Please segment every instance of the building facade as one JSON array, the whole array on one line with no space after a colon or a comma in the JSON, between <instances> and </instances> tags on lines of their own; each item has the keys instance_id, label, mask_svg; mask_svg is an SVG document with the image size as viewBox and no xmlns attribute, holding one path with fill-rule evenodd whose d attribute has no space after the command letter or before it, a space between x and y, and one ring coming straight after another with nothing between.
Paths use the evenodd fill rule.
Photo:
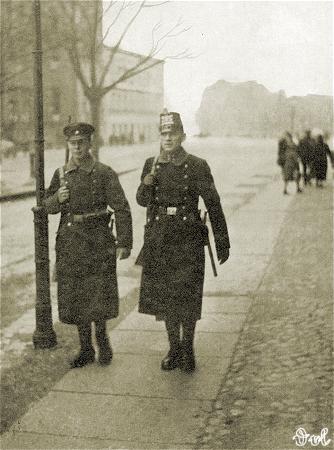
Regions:
<instances>
[{"instance_id":1,"label":"building facade","mask_svg":"<svg viewBox=\"0 0 334 450\"><path fill-rule=\"evenodd\" d=\"M112 145L153 142L159 139L159 115L162 111L164 104L164 61L156 59L150 59L147 63L157 65L139 74L120 83L105 95L102 102L100 136L103 145ZM113 62L111 70L107 73L104 85L108 86L116 80L127 70L134 66L143 56L139 54L122 50L118 50ZM89 104L78 84L79 96L79 109L85 117L89 118ZM106 63L111 48L105 46L103 50L102 65Z\"/></svg>"},{"instance_id":2,"label":"building facade","mask_svg":"<svg viewBox=\"0 0 334 450\"><path fill-rule=\"evenodd\" d=\"M27 150L33 146L34 138L34 103L33 70L34 30L33 3L30 1L13 1L1 0L1 7L1 31L1 119L2 139L13 141L17 146ZM59 28L67 26L65 21L49 8L48 2L41 2L41 11L43 46L44 133L46 147L54 148L63 145L62 127L70 120L75 121L84 120L91 121L91 114L88 101L83 92L64 47L60 45L62 37ZM122 144L155 141L158 137L158 127L159 115L163 107L163 61L153 60L159 62L156 66L125 81L106 94L103 99L101 111L101 126L100 133L103 145ZM106 85L119 77L122 72L132 66L142 56L134 53L119 50L106 77ZM104 46L102 54L102 64L109 54L110 48ZM60 27L56 26L59 21Z\"/></svg>"}]
</instances>

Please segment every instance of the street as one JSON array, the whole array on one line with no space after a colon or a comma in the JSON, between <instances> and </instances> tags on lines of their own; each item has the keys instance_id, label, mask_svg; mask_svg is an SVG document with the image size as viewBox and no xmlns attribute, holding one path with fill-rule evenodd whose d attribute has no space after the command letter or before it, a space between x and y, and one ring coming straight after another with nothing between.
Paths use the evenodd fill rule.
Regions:
<instances>
[{"instance_id":1,"label":"street","mask_svg":"<svg viewBox=\"0 0 334 450\"><path fill-rule=\"evenodd\" d=\"M260 188L271 180L273 175L280 172L276 164L276 143L272 140L223 139L211 138L201 139L191 138L185 142L186 150L209 161L216 183L217 189L221 196L225 213L228 221L229 215ZM35 203L35 199L29 199L7 202L2 204L2 247L1 264L2 276L6 279L12 275L25 274L31 272L33 267L34 243L33 215L31 209ZM112 166L118 172L125 172L121 177L121 182L129 201L132 210L134 226L134 247L131 258L126 262L122 263L121 270L126 270L132 266L142 244L143 227L145 218L145 210L136 204L135 195L140 178L141 169L146 158L155 154L158 146L150 144L149 146L131 146L109 150L105 149L101 151L101 161ZM46 187L55 169L63 163L64 150L46 152ZM16 175L14 161L9 160L7 177L15 175L16 189L20 189L19 184L19 179L28 179L28 160L21 159L20 164L26 164L18 169L21 173ZM59 216L49 216L49 241L51 268L54 261L54 240L59 220ZM6 181L6 164L4 164L3 180Z\"/></svg>"},{"instance_id":2,"label":"street","mask_svg":"<svg viewBox=\"0 0 334 450\"><path fill-rule=\"evenodd\" d=\"M15 399L24 397L28 386L33 394L14 410L15 414L26 413L4 437L4 448L140 448L273 448L293 448L292 438L298 426L317 435L331 425L331 405L330 328L333 323L329 298L332 287L331 182L322 190L309 186L302 195L295 195L295 186L289 186L291 196L283 196L279 169L276 165L276 145L274 141L254 141L243 139L188 139L187 150L209 161L222 199L231 238L231 257L224 266L218 266L219 277L215 278L207 259L203 318L198 324L196 341L198 369L192 377L184 376L177 371L170 374L160 373L159 362L166 347L166 336L162 325L151 318L137 313L136 301L138 293L140 269L134 262L142 243L145 210L136 205L135 193L144 159L154 152L154 148L125 149L128 158L114 157L123 187L131 205L135 227L135 245L130 259L119 263L118 274L124 315L108 325L116 359L106 371L96 365L77 371L68 371L67 358L75 351L76 339L68 326L58 327L56 306L56 283L51 283L54 319L58 335L58 347L52 352L32 350L31 335L34 330L34 275L31 200L5 204L4 225L7 238L12 231L12 242L5 245L7 250L3 296L2 364L9 383L17 379L10 363L33 373L24 378L23 391L11 394ZM58 218L50 217L50 256L53 264L53 240ZM13 229L20 214L25 214L18 237ZM44 387L38 395L32 381L37 378L40 385ZM90 402L89 414L83 405L88 394ZM100 417L102 398L106 413ZM108 158L103 153L100 160L108 162ZM36 401L31 407L32 395ZM322 257L324 265L318 265Z\"/></svg>"}]
</instances>

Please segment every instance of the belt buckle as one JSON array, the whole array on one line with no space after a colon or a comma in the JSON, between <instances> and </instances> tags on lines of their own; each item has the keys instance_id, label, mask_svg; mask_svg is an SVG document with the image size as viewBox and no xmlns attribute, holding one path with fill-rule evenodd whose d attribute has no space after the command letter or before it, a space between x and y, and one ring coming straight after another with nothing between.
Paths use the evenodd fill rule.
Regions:
<instances>
[{"instance_id":1,"label":"belt buckle","mask_svg":"<svg viewBox=\"0 0 334 450\"><path fill-rule=\"evenodd\" d=\"M166 209L167 215L175 216L177 212L177 208L175 207L167 207Z\"/></svg>"}]
</instances>

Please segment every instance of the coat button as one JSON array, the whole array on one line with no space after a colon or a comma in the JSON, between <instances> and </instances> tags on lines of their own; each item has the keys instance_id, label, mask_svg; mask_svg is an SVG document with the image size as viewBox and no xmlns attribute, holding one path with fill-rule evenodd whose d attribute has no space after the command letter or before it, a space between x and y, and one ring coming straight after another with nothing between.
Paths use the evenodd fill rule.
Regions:
<instances>
[{"instance_id":1,"label":"coat button","mask_svg":"<svg viewBox=\"0 0 334 450\"><path fill-rule=\"evenodd\" d=\"M188 219L187 218L185 215L183 218L184 221Z\"/></svg>"},{"instance_id":2,"label":"coat button","mask_svg":"<svg viewBox=\"0 0 334 450\"><path fill-rule=\"evenodd\" d=\"M183 210L186 210L184 209L186 208L184 204L182 207Z\"/></svg>"},{"instance_id":3,"label":"coat button","mask_svg":"<svg viewBox=\"0 0 334 450\"><path fill-rule=\"evenodd\" d=\"M156 185L155 190L158 191L159 189L158 185L157 187Z\"/></svg>"},{"instance_id":4,"label":"coat button","mask_svg":"<svg viewBox=\"0 0 334 450\"><path fill-rule=\"evenodd\" d=\"M185 164L185 166L183 166L187 169L188 168L188 164Z\"/></svg>"},{"instance_id":5,"label":"coat button","mask_svg":"<svg viewBox=\"0 0 334 450\"><path fill-rule=\"evenodd\" d=\"M97 180L95 179L93 179L93 183L97 183Z\"/></svg>"},{"instance_id":6,"label":"coat button","mask_svg":"<svg viewBox=\"0 0 334 450\"><path fill-rule=\"evenodd\" d=\"M147 220L148 224L150 222L150 218L148 218Z\"/></svg>"},{"instance_id":7,"label":"coat button","mask_svg":"<svg viewBox=\"0 0 334 450\"><path fill-rule=\"evenodd\" d=\"M156 216L155 219L157 221L159 221L159 216Z\"/></svg>"},{"instance_id":8,"label":"coat button","mask_svg":"<svg viewBox=\"0 0 334 450\"><path fill-rule=\"evenodd\" d=\"M188 177L187 173L186 175L185 173L184 178L187 179Z\"/></svg>"},{"instance_id":9,"label":"coat button","mask_svg":"<svg viewBox=\"0 0 334 450\"><path fill-rule=\"evenodd\" d=\"M67 226L71 227L69 226L72 226L72 224L73 223L69 222L68 221Z\"/></svg>"},{"instance_id":10,"label":"coat button","mask_svg":"<svg viewBox=\"0 0 334 450\"><path fill-rule=\"evenodd\" d=\"M158 163L156 166L156 169L159 169L160 167L160 165Z\"/></svg>"},{"instance_id":11,"label":"coat button","mask_svg":"<svg viewBox=\"0 0 334 450\"><path fill-rule=\"evenodd\" d=\"M188 190L188 186L186 186L185 185L184 190Z\"/></svg>"},{"instance_id":12,"label":"coat button","mask_svg":"<svg viewBox=\"0 0 334 450\"><path fill-rule=\"evenodd\" d=\"M155 200L158 201L159 199L159 197L155 197Z\"/></svg>"},{"instance_id":13,"label":"coat button","mask_svg":"<svg viewBox=\"0 0 334 450\"><path fill-rule=\"evenodd\" d=\"M184 200L187 200L187 197L185 195Z\"/></svg>"}]
</instances>

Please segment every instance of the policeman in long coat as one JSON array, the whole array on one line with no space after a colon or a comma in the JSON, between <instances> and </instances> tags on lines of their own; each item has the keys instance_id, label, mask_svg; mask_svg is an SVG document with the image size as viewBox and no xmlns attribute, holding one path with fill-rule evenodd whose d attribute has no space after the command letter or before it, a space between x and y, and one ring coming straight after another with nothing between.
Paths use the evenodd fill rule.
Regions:
<instances>
[{"instance_id":1,"label":"policeman in long coat","mask_svg":"<svg viewBox=\"0 0 334 450\"><path fill-rule=\"evenodd\" d=\"M147 209L147 219L144 236L144 244L139 262L143 265L139 304L139 312L156 316L157 320L165 320L170 346L168 354L161 362L161 370L171 370L178 367L187 372L195 370L195 361L193 345L196 322L201 316L205 260L204 247L207 242L207 227L202 223L198 207L199 197L202 197L209 214L215 241L218 260L222 265L229 257L229 238L225 219L219 198L209 166L205 160L187 153L181 145L185 138L182 122L179 114L174 112L160 114L161 150L158 159L152 157L146 160L142 173L140 186L137 191L137 203Z\"/></svg>"},{"instance_id":2,"label":"policeman in long coat","mask_svg":"<svg viewBox=\"0 0 334 450\"><path fill-rule=\"evenodd\" d=\"M130 255L132 244L132 222L130 208L117 176L113 169L99 162L94 161L90 153L91 139L94 127L86 123L75 123L64 127L64 133L72 156L68 163L55 171L49 188L46 193L45 206L49 214L61 213L60 221L56 239L56 269L58 285L58 307L60 322L77 325L81 349L79 354L71 362L71 367L81 367L95 360L95 352L92 342L92 322L95 323L96 340L99 348L99 361L101 365L108 365L112 358L112 351L106 331L106 321L118 316L119 300L116 273L116 258L125 259ZM115 221L117 238L114 237L111 225ZM114 219L110 221L111 213L109 207L113 210Z\"/></svg>"}]
</instances>

